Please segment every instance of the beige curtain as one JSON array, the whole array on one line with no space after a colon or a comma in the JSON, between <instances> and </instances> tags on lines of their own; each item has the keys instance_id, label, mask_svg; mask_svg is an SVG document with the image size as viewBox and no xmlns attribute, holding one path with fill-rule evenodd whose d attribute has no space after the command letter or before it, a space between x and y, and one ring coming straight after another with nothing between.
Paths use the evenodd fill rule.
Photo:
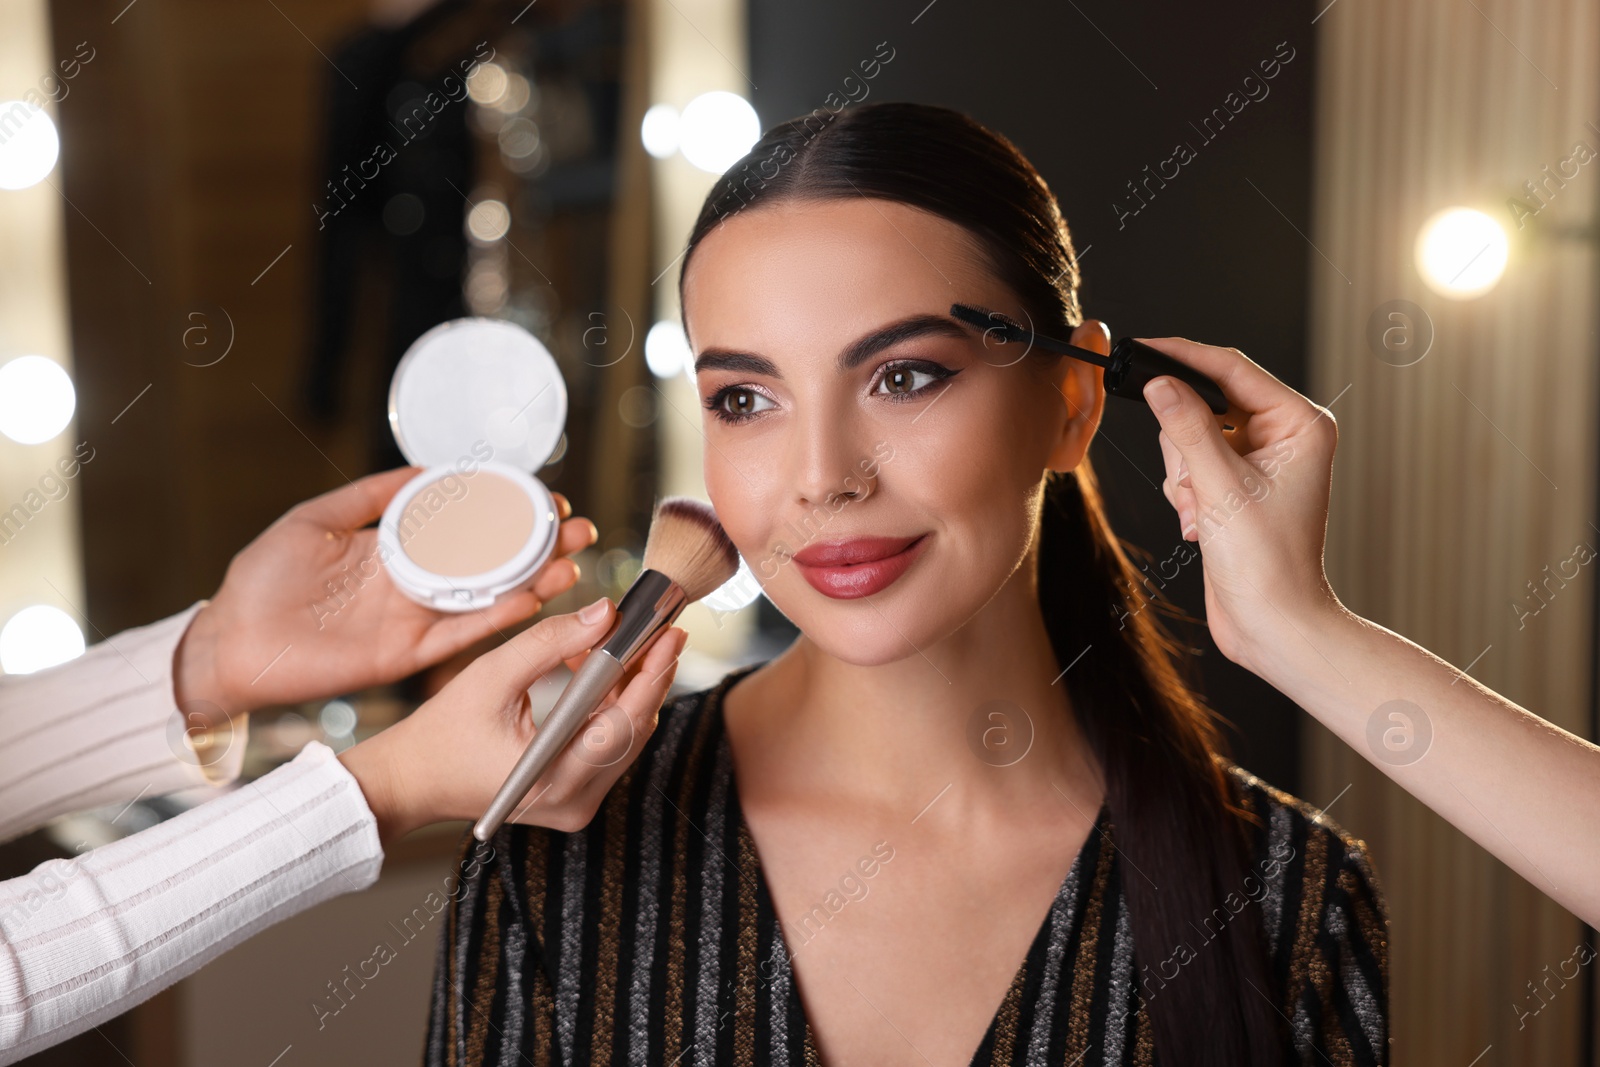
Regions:
<instances>
[{"instance_id":1,"label":"beige curtain","mask_svg":"<svg viewBox=\"0 0 1600 1067\"><path fill-rule=\"evenodd\" d=\"M1600 16L1586 0L1338 0L1315 24L1321 36L1313 219L1312 396L1331 407L1341 426L1327 562L1333 586L1352 609L1415 640L1515 701L1575 732L1586 734L1595 564L1564 584L1551 580L1582 542L1600 549L1594 526L1597 445L1594 238L1582 236L1600 199L1600 158L1576 164L1575 145L1600 152ZM1396 1063L1575 1065L1580 1050L1583 982L1549 982L1580 941L1582 926L1569 914L1390 782L1314 722L1306 740L1307 794L1324 804L1350 786L1329 814L1372 845L1392 913L1391 1002ZM1476 207L1500 221L1511 237L1511 260L1499 286L1473 301L1452 301L1428 291L1413 264L1413 241L1428 216L1453 204ZM1418 363L1377 352L1369 342L1369 321L1385 304L1409 300L1425 313L1408 324L1432 346ZM1561 818L1562 797L1550 797L1550 817Z\"/></svg>"}]
</instances>

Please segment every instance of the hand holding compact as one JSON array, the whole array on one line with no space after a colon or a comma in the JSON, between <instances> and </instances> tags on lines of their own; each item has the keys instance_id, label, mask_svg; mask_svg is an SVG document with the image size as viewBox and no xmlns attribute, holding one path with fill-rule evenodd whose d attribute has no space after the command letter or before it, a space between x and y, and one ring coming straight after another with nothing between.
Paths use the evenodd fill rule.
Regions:
<instances>
[{"instance_id":1,"label":"hand holding compact","mask_svg":"<svg viewBox=\"0 0 1600 1067\"><path fill-rule=\"evenodd\" d=\"M1271 651L1274 642L1293 636L1297 620L1342 607L1326 578L1323 563L1336 427L1332 414L1281 382L1238 350L1206 345L1179 338L1158 338L1143 341L1203 373L1218 384L1230 402L1226 415L1217 416L1186 383L1166 376L1152 380L1143 391L1162 426L1160 440L1167 471L1162 490L1177 513L1184 538L1198 542L1203 558L1207 621L1219 649L1231 660L1253 670Z\"/></svg>"},{"instance_id":2,"label":"hand holding compact","mask_svg":"<svg viewBox=\"0 0 1600 1067\"><path fill-rule=\"evenodd\" d=\"M361 786L386 844L415 828L439 821L476 818L484 812L536 732L530 708L529 687L564 663L576 672L589 650L601 641L615 618L615 607L606 598L576 613L548 617L478 659L405 720L343 752L340 757ZM608 791L641 750L654 729L687 635L680 627L669 627L611 690L606 699L516 809L510 820L571 832L588 824Z\"/></svg>"},{"instance_id":3,"label":"hand holding compact","mask_svg":"<svg viewBox=\"0 0 1600 1067\"><path fill-rule=\"evenodd\" d=\"M578 578L577 565L564 557L595 542L596 528L587 518L562 521L554 556L518 591L479 611L457 614L436 613L400 593L380 559L375 521L398 490L419 472L414 468L401 468L365 477L292 508L234 558L217 593L193 620L175 655L174 682L179 706L218 727L228 717L264 706L326 697L401 679L539 611L545 601L570 589ZM571 515L571 505L557 494L555 500L561 519Z\"/></svg>"}]
</instances>

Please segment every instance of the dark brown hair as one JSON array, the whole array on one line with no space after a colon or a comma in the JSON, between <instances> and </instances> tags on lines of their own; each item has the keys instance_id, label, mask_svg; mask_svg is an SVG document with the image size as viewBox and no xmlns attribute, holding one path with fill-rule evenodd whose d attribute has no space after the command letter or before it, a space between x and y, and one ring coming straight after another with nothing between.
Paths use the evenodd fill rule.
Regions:
<instances>
[{"instance_id":1,"label":"dark brown hair","mask_svg":"<svg viewBox=\"0 0 1600 1067\"><path fill-rule=\"evenodd\" d=\"M1061 666L1092 645L1096 658L1064 676L1070 700L1103 771L1117 846L1129 865L1122 879L1130 910L1141 993L1149 994L1145 969L1171 959L1249 874L1248 819L1224 766L1219 717L1186 685L1174 662L1182 648L1150 611L1127 546L1112 532L1088 456L1072 472L1048 474L1039 566L1039 605ZM822 109L772 128L710 191L689 239L682 272L700 241L727 217L778 200L873 198L909 204L955 222L977 237L996 276L1014 292L1041 333L1063 336L1082 321L1077 260L1065 221L1045 181L1010 141L954 110L910 103L876 103L836 112ZM1285 1036L1274 1010L1260 909L1247 906L1147 1001L1159 1060L1164 1066L1280 1063ZM1037 352L1028 358L1063 358Z\"/></svg>"}]
</instances>

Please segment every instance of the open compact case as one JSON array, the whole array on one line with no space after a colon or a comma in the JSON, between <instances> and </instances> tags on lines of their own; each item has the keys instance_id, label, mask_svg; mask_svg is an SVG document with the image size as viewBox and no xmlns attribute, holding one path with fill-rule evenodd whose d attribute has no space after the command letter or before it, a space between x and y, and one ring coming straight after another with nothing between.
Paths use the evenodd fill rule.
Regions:
<instances>
[{"instance_id":1,"label":"open compact case","mask_svg":"<svg viewBox=\"0 0 1600 1067\"><path fill-rule=\"evenodd\" d=\"M393 435L406 460L425 469L405 485L388 504L378 526L378 555L398 588L410 598L437 611L462 612L482 609L531 578L555 551L560 523L552 493L532 474L547 464L562 442L569 399L556 360L539 340L515 323L487 318L465 318L445 322L427 331L408 348L396 368L389 393L388 414Z\"/></svg>"}]
</instances>

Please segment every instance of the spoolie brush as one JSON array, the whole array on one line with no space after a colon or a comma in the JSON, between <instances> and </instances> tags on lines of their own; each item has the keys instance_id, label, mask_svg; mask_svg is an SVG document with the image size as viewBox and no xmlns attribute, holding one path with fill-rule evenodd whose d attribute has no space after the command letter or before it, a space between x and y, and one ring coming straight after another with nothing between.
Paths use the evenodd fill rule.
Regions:
<instances>
[{"instance_id":1,"label":"spoolie brush","mask_svg":"<svg viewBox=\"0 0 1600 1067\"><path fill-rule=\"evenodd\" d=\"M628 669L691 602L698 601L732 578L738 569L738 553L709 506L687 497L661 499L654 512L643 558L643 570L618 602L615 622L578 669L490 805L472 829L476 840L487 841L499 828Z\"/></svg>"}]
</instances>

